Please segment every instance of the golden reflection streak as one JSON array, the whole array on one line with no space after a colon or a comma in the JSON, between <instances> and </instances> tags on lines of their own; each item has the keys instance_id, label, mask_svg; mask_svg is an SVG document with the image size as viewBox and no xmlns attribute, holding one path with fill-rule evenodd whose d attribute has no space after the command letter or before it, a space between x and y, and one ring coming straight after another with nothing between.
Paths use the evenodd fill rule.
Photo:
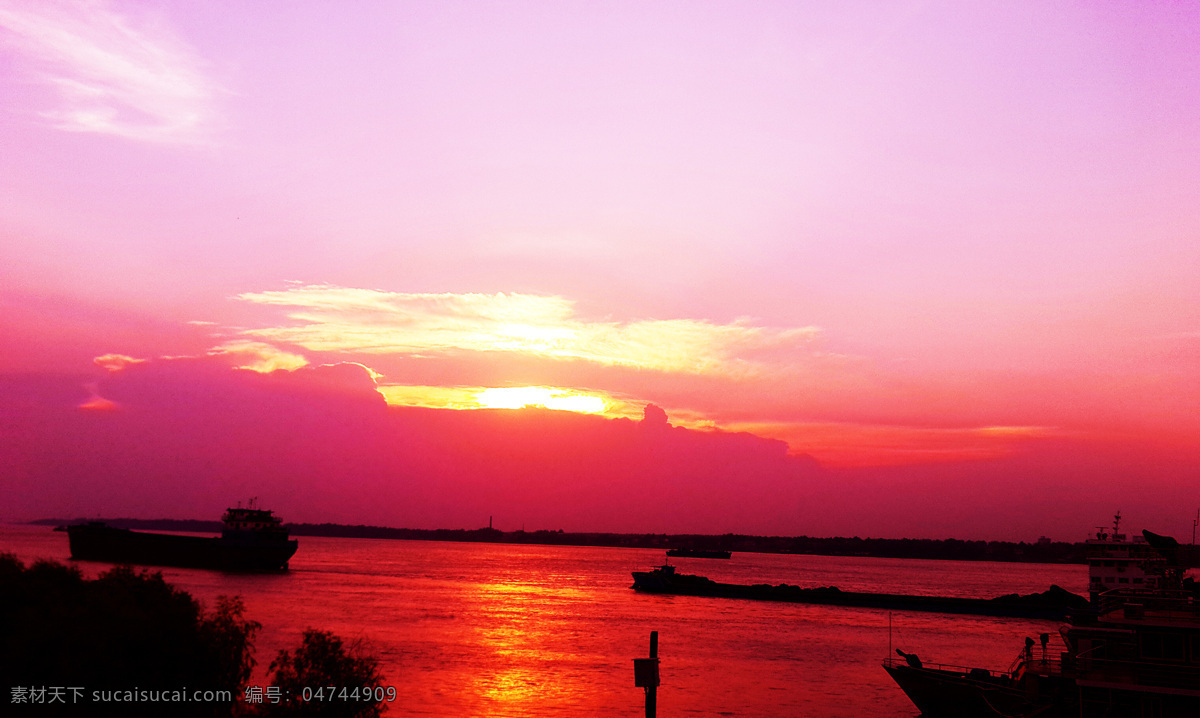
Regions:
<instances>
[{"instance_id":1,"label":"golden reflection streak","mask_svg":"<svg viewBox=\"0 0 1200 718\"><path fill-rule=\"evenodd\" d=\"M479 627L476 645L489 647L496 657L491 663L495 670L476 674L466 691L489 703L505 705L510 708L535 706L547 700L560 701L573 693L569 685L550 679L545 668L546 661L558 661L572 657L558 652L548 652L547 646L552 645L553 621L549 620L541 603L549 599L583 599L587 592L568 588L548 589L544 586L498 583L481 583L471 587L469 601L494 614L486 628Z\"/></svg>"}]
</instances>

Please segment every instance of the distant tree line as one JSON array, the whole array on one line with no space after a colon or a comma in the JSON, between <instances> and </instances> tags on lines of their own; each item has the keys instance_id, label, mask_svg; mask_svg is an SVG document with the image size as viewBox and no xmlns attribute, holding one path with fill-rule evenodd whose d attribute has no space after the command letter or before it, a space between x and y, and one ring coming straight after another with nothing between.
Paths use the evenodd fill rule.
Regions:
<instances>
[{"instance_id":1,"label":"distant tree line","mask_svg":"<svg viewBox=\"0 0 1200 718\"><path fill-rule=\"evenodd\" d=\"M470 530L425 530L327 524L295 524L290 527L295 535L530 544L600 546L666 549L673 548L717 549L746 552L806 554L820 555L1052 563L1081 563L1085 561L1084 544L1044 541L1033 543L1018 542L911 539L787 537L743 535L576 533L546 530L505 532L486 528Z\"/></svg>"},{"instance_id":2,"label":"distant tree line","mask_svg":"<svg viewBox=\"0 0 1200 718\"><path fill-rule=\"evenodd\" d=\"M28 567L10 554L0 554L0 671L6 695L0 698L0 714L44 716L171 716L204 718L301 716L308 715L367 718L381 715L383 701L326 701L319 704L297 700L305 686L358 686L383 684L376 658L345 646L337 636L311 628L297 649L280 651L271 664L268 684L279 689L279 703L248 701L246 688L254 666L253 641L262 624L246 618L241 600L222 596L208 612L189 594L166 583L160 574L117 566L93 580L84 579L77 568L42 560Z\"/></svg>"},{"instance_id":3,"label":"distant tree line","mask_svg":"<svg viewBox=\"0 0 1200 718\"><path fill-rule=\"evenodd\" d=\"M292 535L384 539L648 548L682 548L715 549L748 552L929 559L1045 563L1085 563L1085 544L1043 540L1035 543L995 541L967 541L955 539L915 539L790 537L743 535L580 533L547 530L506 532L491 528L469 529L410 529L360 525L289 523ZM110 525L132 529L220 532L221 523L208 521L119 519L107 521ZM48 525L71 523L62 520L42 520L34 523Z\"/></svg>"}]
</instances>

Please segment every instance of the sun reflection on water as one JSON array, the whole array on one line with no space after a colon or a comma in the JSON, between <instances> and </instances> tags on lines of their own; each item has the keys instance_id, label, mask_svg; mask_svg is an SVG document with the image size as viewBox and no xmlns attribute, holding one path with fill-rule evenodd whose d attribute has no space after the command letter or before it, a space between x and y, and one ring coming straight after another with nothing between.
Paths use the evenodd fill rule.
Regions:
<instances>
[{"instance_id":1,"label":"sun reflection on water","mask_svg":"<svg viewBox=\"0 0 1200 718\"><path fill-rule=\"evenodd\" d=\"M473 643L492 655L486 663L490 670L475 675L464 689L482 703L490 705L492 713L547 703L559 705L577 700L581 692L574 679L577 672L569 669L571 665L580 663L585 657L564 649L563 636L563 605L585 599L587 592L569 587L549 589L542 584L492 582L473 584L464 598L474 609L486 614L486 620L477 623Z\"/></svg>"}]
</instances>

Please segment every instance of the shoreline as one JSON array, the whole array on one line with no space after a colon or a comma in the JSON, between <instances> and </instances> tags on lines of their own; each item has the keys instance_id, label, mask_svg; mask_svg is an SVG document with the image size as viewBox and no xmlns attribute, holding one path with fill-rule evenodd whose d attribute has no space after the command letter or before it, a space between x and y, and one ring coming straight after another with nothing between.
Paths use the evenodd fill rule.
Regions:
<instances>
[{"instance_id":1,"label":"shoreline","mask_svg":"<svg viewBox=\"0 0 1200 718\"><path fill-rule=\"evenodd\" d=\"M468 529L410 529L360 525L287 523L292 536L306 536L541 545L556 545L659 549L681 548L730 551L734 552L914 559L1069 564L1087 563L1083 543L1045 542L966 541L955 539L913 539L791 537L735 534L674 534L537 531L503 531L492 528ZM138 530L220 533L220 521L168 519L96 519L76 518L72 519L38 519L27 524L51 526L101 520L114 527Z\"/></svg>"}]
</instances>

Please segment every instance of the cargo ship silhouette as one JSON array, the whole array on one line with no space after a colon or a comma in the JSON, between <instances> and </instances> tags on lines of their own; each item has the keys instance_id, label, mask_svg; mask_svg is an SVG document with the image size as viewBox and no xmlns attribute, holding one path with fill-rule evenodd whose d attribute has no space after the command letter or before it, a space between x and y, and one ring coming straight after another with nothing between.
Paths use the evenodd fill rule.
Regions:
<instances>
[{"instance_id":1,"label":"cargo ship silhouette","mask_svg":"<svg viewBox=\"0 0 1200 718\"><path fill-rule=\"evenodd\" d=\"M253 499L247 507L228 508L222 518L224 526L220 537L203 537L143 532L113 527L98 521L56 528L68 533L72 559L117 563L231 570L286 570L290 559L298 550L298 541L289 538L289 530L272 511L257 508Z\"/></svg>"}]
</instances>

